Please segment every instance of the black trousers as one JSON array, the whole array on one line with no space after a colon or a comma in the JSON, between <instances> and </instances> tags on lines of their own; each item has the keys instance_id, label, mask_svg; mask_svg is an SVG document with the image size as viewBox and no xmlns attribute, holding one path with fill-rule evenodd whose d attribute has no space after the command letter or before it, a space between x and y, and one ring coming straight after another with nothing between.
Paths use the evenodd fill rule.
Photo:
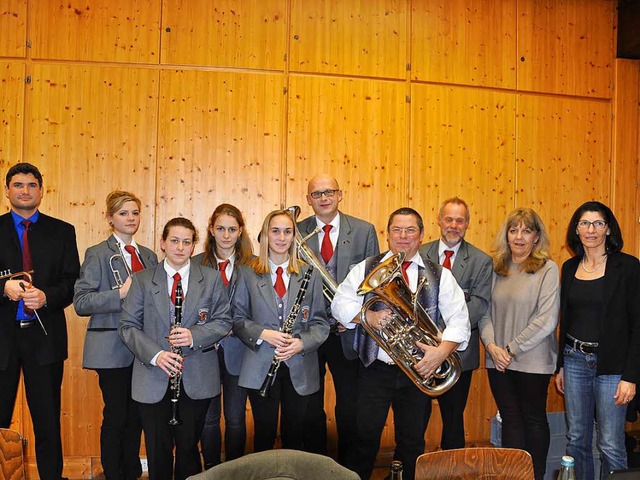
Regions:
<instances>
[{"instance_id":1,"label":"black trousers","mask_svg":"<svg viewBox=\"0 0 640 480\"><path fill-rule=\"evenodd\" d=\"M104 404L100 438L101 460L106 480L135 480L142 475L139 453L141 440L142 426L137 405L131 398L131 380L133 365L123 368L95 369L99 377L99 382Z\"/></svg>"},{"instance_id":2,"label":"black trousers","mask_svg":"<svg viewBox=\"0 0 640 480\"><path fill-rule=\"evenodd\" d=\"M357 394L357 379L359 359L349 360L344 357L340 335L330 334L326 341L322 344L318 351L320 374L320 390L310 396L305 418L304 441L304 449L309 452L327 455L327 434L326 413L324 407L324 391L326 368L327 364L332 375L336 401L335 414L338 437L338 463L345 465L347 455L356 440L356 417L358 405L354 401Z\"/></svg>"},{"instance_id":3,"label":"black trousers","mask_svg":"<svg viewBox=\"0 0 640 480\"><path fill-rule=\"evenodd\" d=\"M150 480L172 480L174 468L173 450L175 446L175 480L183 480L202 471L202 464L198 447L198 443L204 422L204 418L210 399L195 400L188 397L182 387L179 399L179 417L182 422L180 426L169 426L168 421L171 417L171 390L167 389L166 394L160 402L153 404L138 403L145 438Z\"/></svg>"},{"instance_id":4,"label":"black trousers","mask_svg":"<svg viewBox=\"0 0 640 480\"><path fill-rule=\"evenodd\" d=\"M550 431L546 414L546 405L548 388L551 374L540 374L526 373L508 370L500 372L493 368L487 369L490 386L502 419L502 447L523 449L531 454L533 462L534 472L536 480L543 480L546 468L546 462L550 441Z\"/></svg>"},{"instance_id":5,"label":"black trousers","mask_svg":"<svg viewBox=\"0 0 640 480\"><path fill-rule=\"evenodd\" d=\"M254 452L263 451L273 449L277 434L278 420L278 413L280 409L280 420L282 447L288 449L303 450L304 419L308 404L309 396L302 396L297 393L291 381L288 367L283 363L281 363L274 383L269 394L266 398L261 397L257 390L249 390L249 398L252 409L254 421Z\"/></svg>"},{"instance_id":6,"label":"black trousers","mask_svg":"<svg viewBox=\"0 0 640 480\"><path fill-rule=\"evenodd\" d=\"M397 366L376 361L368 367L361 366L359 370L357 403L358 407L357 424L357 439L347 459L347 467L359 474L361 480L366 480L370 478L380 444L380 440L390 407L393 408L396 446L394 458L403 462L403 479L414 480L415 464L418 456L425 452L425 426L424 421L425 409L430 408L431 399L419 390Z\"/></svg>"},{"instance_id":7,"label":"black trousers","mask_svg":"<svg viewBox=\"0 0 640 480\"><path fill-rule=\"evenodd\" d=\"M462 371L460 378L450 390L438 397L438 402L443 426L441 438L441 448L444 450L450 449L465 448L464 414L471 382L473 370ZM428 424L432 408L428 408L426 414L425 429Z\"/></svg>"},{"instance_id":8,"label":"black trousers","mask_svg":"<svg viewBox=\"0 0 640 480\"><path fill-rule=\"evenodd\" d=\"M12 418L21 369L24 377L26 396L34 427L36 459L40 480L60 480L63 469L63 459L60 426L61 387L63 375L64 361L41 365L34 360L32 353L34 343L33 339L43 334L38 325L25 329L16 328L16 341L11 349L7 368L0 371L0 427L8 429Z\"/></svg>"}]
</instances>

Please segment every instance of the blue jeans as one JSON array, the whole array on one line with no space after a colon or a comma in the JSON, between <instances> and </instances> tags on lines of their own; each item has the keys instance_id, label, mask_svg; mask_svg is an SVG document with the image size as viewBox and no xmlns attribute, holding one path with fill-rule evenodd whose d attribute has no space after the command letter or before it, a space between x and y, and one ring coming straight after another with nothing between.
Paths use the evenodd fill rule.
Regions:
<instances>
[{"instance_id":1,"label":"blue jeans","mask_svg":"<svg viewBox=\"0 0 640 480\"><path fill-rule=\"evenodd\" d=\"M567 454L573 456L575 460L576 480L590 480L595 479L592 449L592 440L594 420L597 420L597 444L602 456L602 479L612 470L628 468L624 434L626 405L615 406L614 394L621 379L621 375L596 375L597 363L597 354L586 354L567 346L564 350L564 374L565 402L568 427L568 437Z\"/></svg>"},{"instance_id":2,"label":"blue jeans","mask_svg":"<svg viewBox=\"0 0 640 480\"><path fill-rule=\"evenodd\" d=\"M222 384L222 394L213 398L206 413L204 425L201 436L201 442L202 452L206 469L221 463L221 431L220 427L221 413L221 400L224 406L225 432L225 457L227 461L243 456L246 442L246 426L245 422L246 410L247 390L238 386L239 377L230 374L225 367L223 350L221 347L218 351Z\"/></svg>"}]
</instances>

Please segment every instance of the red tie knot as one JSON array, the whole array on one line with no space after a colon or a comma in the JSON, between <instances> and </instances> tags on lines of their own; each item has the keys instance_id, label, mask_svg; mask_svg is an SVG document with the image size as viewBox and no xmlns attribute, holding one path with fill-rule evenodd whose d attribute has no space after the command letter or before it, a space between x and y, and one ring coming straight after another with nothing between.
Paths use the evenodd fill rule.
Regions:
<instances>
[{"instance_id":1,"label":"red tie knot","mask_svg":"<svg viewBox=\"0 0 640 480\"><path fill-rule=\"evenodd\" d=\"M452 266L451 261L451 257L456 253L452 250L444 250L445 258L443 262L443 267L449 269L450 271Z\"/></svg>"}]
</instances>

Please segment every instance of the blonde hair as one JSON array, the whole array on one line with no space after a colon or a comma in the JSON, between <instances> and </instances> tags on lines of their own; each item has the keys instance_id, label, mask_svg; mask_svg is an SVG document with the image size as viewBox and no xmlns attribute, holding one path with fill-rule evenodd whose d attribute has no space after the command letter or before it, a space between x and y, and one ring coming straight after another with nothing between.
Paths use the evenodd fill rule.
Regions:
<instances>
[{"instance_id":1,"label":"blonde hair","mask_svg":"<svg viewBox=\"0 0 640 480\"><path fill-rule=\"evenodd\" d=\"M132 193L125 191L115 190L108 194L106 198L106 216L112 216L116 214L122 207L126 202L132 201L136 203L139 209L141 209L141 200Z\"/></svg>"},{"instance_id":2,"label":"blonde hair","mask_svg":"<svg viewBox=\"0 0 640 480\"><path fill-rule=\"evenodd\" d=\"M263 274L270 273L269 260L269 245L268 234L271 220L278 216L285 216L292 222L294 239L297 231L297 225L287 210L274 210L267 215L264 220L261 231L258 237L260 244L260 248L259 255L252 261L250 265L257 274ZM289 251L289 257L288 274L299 273L301 262L298 258L297 253L297 247L293 239Z\"/></svg>"},{"instance_id":3,"label":"blonde hair","mask_svg":"<svg viewBox=\"0 0 640 480\"><path fill-rule=\"evenodd\" d=\"M492 250L494 267L494 271L501 276L508 276L509 268L511 261L511 251L508 241L508 232L510 228L522 225L534 231L539 236L538 241L534 243L531 253L521 265L521 270L533 274L543 267L550 258L549 247L549 239L544 224L539 216L533 209L527 208L519 208L509 213L499 230Z\"/></svg>"}]
</instances>

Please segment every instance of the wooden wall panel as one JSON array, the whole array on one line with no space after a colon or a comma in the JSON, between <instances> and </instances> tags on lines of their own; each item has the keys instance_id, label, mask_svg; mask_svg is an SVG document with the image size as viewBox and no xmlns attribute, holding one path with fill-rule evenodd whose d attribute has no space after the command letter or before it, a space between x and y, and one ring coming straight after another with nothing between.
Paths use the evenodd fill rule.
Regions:
<instances>
[{"instance_id":1,"label":"wooden wall panel","mask_svg":"<svg viewBox=\"0 0 640 480\"><path fill-rule=\"evenodd\" d=\"M153 212L155 185L155 154L158 92L157 74L154 70L52 65L33 65L33 82L28 92L29 96L24 159L38 165L43 175L45 192L41 210L75 224L81 260L86 248L104 239L108 234L108 226L104 217L104 201L106 194L115 188L129 189L138 194L143 202L143 217L137 241L153 248ZM79 319L71 307L66 311L69 334L69 359L66 363L62 397L62 428L64 455L94 455L98 452L101 400L95 373L81 369L81 361L86 319ZM28 453L33 456L33 441L30 441ZM25 435L33 439L29 430Z\"/></svg>"},{"instance_id":2,"label":"wooden wall panel","mask_svg":"<svg viewBox=\"0 0 640 480\"><path fill-rule=\"evenodd\" d=\"M162 64L204 65L279 70L284 70L285 53L286 3L279 0L221 0L214 2L207 0L163 0L162 41Z\"/></svg>"},{"instance_id":3,"label":"wooden wall panel","mask_svg":"<svg viewBox=\"0 0 640 480\"><path fill-rule=\"evenodd\" d=\"M22 158L23 128L24 111L25 69L25 64L0 62L0 167L4 172L11 164L19 162ZM8 202L4 201L2 212L8 211Z\"/></svg>"},{"instance_id":4,"label":"wooden wall panel","mask_svg":"<svg viewBox=\"0 0 640 480\"><path fill-rule=\"evenodd\" d=\"M565 244L566 228L572 214L579 205L593 198L610 205L611 197L611 106L609 102L582 99L556 98L550 99L544 96L519 95L517 130L517 167L516 206L534 208L541 216L549 233L553 258L560 266L569 256Z\"/></svg>"},{"instance_id":5,"label":"wooden wall panel","mask_svg":"<svg viewBox=\"0 0 640 480\"><path fill-rule=\"evenodd\" d=\"M472 218L468 234L469 241L485 251L490 249L501 222L513 206L515 176L516 94L473 88L432 85L413 85L412 91L411 152L411 181L409 190L412 196L411 204L423 215L425 222L425 240L438 238L440 233L435 220L441 202L453 196L459 196L469 203Z\"/></svg>"},{"instance_id":6,"label":"wooden wall panel","mask_svg":"<svg viewBox=\"0 0 640 480\"><path fill-rule=\"evenodd\" d=\"M77 0L73 2L67 2L60 0L31 0L30 8L33 13L32 20L33 24L32 37L33 45L32 54L33 58L138 63L159 63L159 48L160 0L135 0L123 1L103 0Z\"/></svg>"},{"instance_id":7,"label":"wooden wall panel","mask_svg":"<svg viewBox=\"0 0 640 480\"><path fill-rule=\"evenodd\" d=\"M612 0L518 0L518 89L521 90L593 97L611 98L612 94L615 31L614 27L616 2Z\"/></svg>"},{"instance_id":8,"label":"wooden wall panel","mask_svg":"<svg viewBox=\"0 0 640 480\"><path fill-rule=\"evenodd\" d=\"M186 216L195 223L203 239L210 214L217 205L224 202L231 202L244 213L252 240L256 238L266 214L281 205L281 178L284 107L282 75L274 75L207 72L179 70L162 72L159 132L158 201L156 212L156 231L159 235L166 221L175 216ZM200 242L195 251L201 251L204 242Z\"/></svg>"},{"instance_id":9,"label":"wooden wall panel","mask_svg":"<svg viewBox=\"0 0 640 480\"><path fill-rule=\"evenodd\" d=\"M412 6L411 77L416 80L460 84L488 86L513 89L516 85L516 0L497 1L493 0L413 0Z\"/></svg>"},{"instance_id":10,"label":"wooden wall panel","mask_svg":"<svg viewBox=\"0 0 640 480\"><path fill-rule=\"evenodd\" d=\"M27 0L6 0L2 2L0 14L0 57L25 57L26 53Z\"/></svg>"},{"instance_id":11,"label":"wooden wall panel","mask_svg":"<svg viewBox=\"0 0 640 480\"><path fill-rule=\"evenodd\" d=\"M290 37L291 47L290 71L348 75L370 76L390 78L406 78L408 32L407 28L408 0L292 0Z\"/></svg>"},{"instance_id":12,"label":"wooden wall panel","mask_svg":"<svg viewBox=\"0 0 640 480\"><path fill-rule=\"evenodd\" d=\"M614 212L622 230L624 242L624 251L633 255L638 255L640 246L639 238L638 189L640 150L640 61L619 59L615 61L616 87L614 95L613 152L612 156L613 166L611 207Z\"/></svg>"},{"instance_id":13,"label":"wooden wall panel","mask_svg":"<svg viewBox=\"0 0 640 480\"><path fill-rule=\"evenodd\" d=\"M344 195L341 209L373 223L378 230L382 248L386 248L386 225L389 213L408 203L407 163L408 133L406 126L408 109L405 99L405 85L400 83L368 80L291 76L289 88L288 143L287 148L287 203L302 206L301 219L312 213L305 199L309 179L317 173L326 172L336 176Z\"/></svg>"}]
</instances>

